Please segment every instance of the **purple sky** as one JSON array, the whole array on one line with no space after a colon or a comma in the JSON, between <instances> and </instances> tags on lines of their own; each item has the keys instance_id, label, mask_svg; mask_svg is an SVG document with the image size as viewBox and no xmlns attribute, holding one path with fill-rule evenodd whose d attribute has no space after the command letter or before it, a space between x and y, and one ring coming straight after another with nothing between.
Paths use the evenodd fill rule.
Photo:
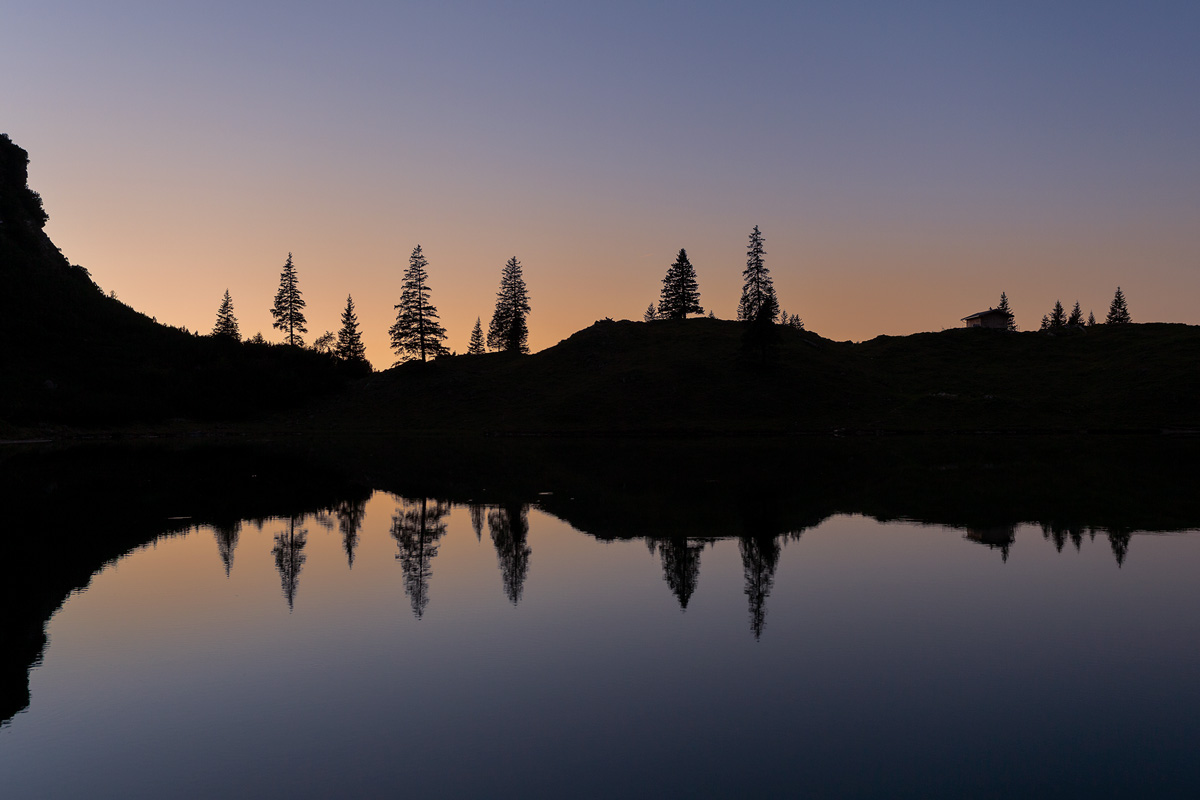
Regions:
<instances>
[{"instance_id":1,"label":"purple sky","mask_svg":"<svg viewBox=\"0 0 1200 800\"><path fill-rule=\"evenodd\" d=\"M46 197L50 234L71 260L88 267L101 287L163 322L207 330L227 286L245 334L273 335L267 314L287 251L296 255L313 335L335 327L347 293L354 293L374 364L391 364L386 337L407 256L419 242L429 257L431 284L454 348L462 351L475 317L489 318L502 264L514 254L523 261L532 298L531 343L538 350L603 316L640 318L679 246L692 254L705 307L734 316L749 229L761 225L782 305L824 336L849 340L949 327L1008 293L1022 328L1035 327L1057 298L1103 315L1119 283L1137 321L1200 322L1200 3L791 3L565 4L219 3L189 4L43 2L4 10L0 34L0 128L31 153L31 184Z\"/></svg>"}]
</instances>

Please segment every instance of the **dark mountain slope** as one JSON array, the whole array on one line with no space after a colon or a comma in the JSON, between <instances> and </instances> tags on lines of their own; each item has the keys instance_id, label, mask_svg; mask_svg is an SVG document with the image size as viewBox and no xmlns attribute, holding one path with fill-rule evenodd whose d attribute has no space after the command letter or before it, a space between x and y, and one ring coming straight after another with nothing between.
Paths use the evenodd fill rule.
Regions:
<instances>
[{"instance_id":1,"label":"dark mountain slope","mask_svg":"<svg viewBox=\"0 0 1200 800\"><path fill-rule=\"evenodd\" d=\"M215 418L243 416L289 404L339 386L343 380L333 360L315 353L277 346L244 344L194 335L159 324L100 291L83 267L71 266L42 230L46 220L39 196L27 187L27 153L0 133L0 412L0 420L20 424L45 422L108 423L185 416Z\"/></svg>"},{"instance_id":2,"label":"dark mountain slope","mask_svg":"<svg viewBox=\"0 0 1200 800\"><path fill-rule=\"evenodd\" d=\"M964 329L901 337L882 337L860 344L832 342L809 332L778 328L780 341L768 361L743 348L744 326L730 321L693 319L655 322L600 322L539 353L523 357L495 354L446 358L426 364L410 363L382 373L315 409L309 425L335 429L414 431L682 433L826 432L839 429L883 431L1054 431L1200 429L1200 327L1162 324L1102 326L1055 335Z\"/></svg>"}]
</instances>

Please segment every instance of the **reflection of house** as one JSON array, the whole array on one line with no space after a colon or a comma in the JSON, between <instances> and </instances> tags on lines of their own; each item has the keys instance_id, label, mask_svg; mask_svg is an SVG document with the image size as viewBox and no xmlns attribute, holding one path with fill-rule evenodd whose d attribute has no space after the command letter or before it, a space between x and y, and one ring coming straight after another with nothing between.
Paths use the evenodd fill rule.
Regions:
<instances>
[{"instance_id":1,"label":"reflection of house","mask_svg":"<svg viewBox=\"0 0 1200 800\"><path fill-rule=\"evenodd\" d=\"M999 309L989 308L988 310L967 316L962 319L966 327L979 327L986 328L1007 329L1011 318L1009 313Z\"/></svg>"},{"instance_id":2,"label":"reflection of house","mask_svg":"<svg viewBox=\"0 0 1200 800\"><path fill-rule=\"evenodd\" d=\"M1015 527L1011 525L1002 525L989 527L968 527L965 538L971 541L979 543L993 549L1000 549L1003 561L1007 561L1010 548L1015 541Z\"/></svg>"}]
</instances>

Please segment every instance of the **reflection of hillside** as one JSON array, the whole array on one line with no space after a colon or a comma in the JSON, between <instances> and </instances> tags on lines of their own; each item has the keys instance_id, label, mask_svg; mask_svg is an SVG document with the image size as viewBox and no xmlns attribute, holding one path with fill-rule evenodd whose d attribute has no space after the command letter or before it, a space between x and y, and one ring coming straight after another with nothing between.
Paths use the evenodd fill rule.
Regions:
<instances>
[{"instance_id":1,"label":"reflection of hillside","mask_svg":"<svg viewBox=\"0 0 1200 800\"><path fill-rule=\"evenodd\" d=\"M8 520L0 539L0 720L6 720L28 705L28 670L46 646L45 624L71 593L88 585L94 572L160 535L210 524L216 533L223 569L232 565L239 520L283 518L332 505L339 497L365 501L367 490L328 468L304 459L280 460L273 453L253 448L229 445L203 448L167 446L81 447L69 450L0 450L0 467L6 477L0 490Z\"/></svg>"},{"instance_id":2,"label":"reflection of hillside","mask_svg":"<svg viewBox=\"0 0 1200 800\"><path fill-rule=\"evenodd\" d=\"M438 534L437 510L453 503L467 506L476 537L486 525L494 545L505 595L518 603L532 562L526 511L532 505L599 539L645 539L661 559L664 583L685 609L698 589L702 549L716 539L737 539L752 632L761 636L783 542L835 514L857 512L884 521L901 518L962 529L966 539L1010 554L1016 524L1039 523L1054 548L1077 547L1102 532L1119 564L1129 557L1131 531L1200 529L1200 509L1193 499L1194 475L1178 465L1196 463L1200 442L1186 439L1001 439L961 440L886 438L869 439L711 440L339 440L183 447L174 444L0 451L6 481L0 487L10 517L0 547L0 715L4 720L27 704L27 671L45 646L44 624L72 590L86 586L94 570L159 535L201 524L213 525L223 569L232 567L241 520L296 519L315 511L329 512L315 521L340 530L348 563L352 564L367 497L372 488L424 499L425 524L398 537L410 597L418 614L424 609ZM304 553L289 524L287 545L278 553L283 591L292 600ZM1069 452L1075 469L1060 469L1062 454Z\"/></svg>"}]
</instances>

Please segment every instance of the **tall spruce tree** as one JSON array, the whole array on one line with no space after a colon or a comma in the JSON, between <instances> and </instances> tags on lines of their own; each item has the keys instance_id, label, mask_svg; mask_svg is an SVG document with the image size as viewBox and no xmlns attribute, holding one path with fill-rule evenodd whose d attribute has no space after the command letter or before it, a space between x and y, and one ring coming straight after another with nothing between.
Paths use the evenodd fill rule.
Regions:
<instances>
[{"instance_id":1,"label":"tall spruce tree","mask_svg":"<svg viewBox=\"0 0 1200 800\"><path fill-rule=\"evenodd\" d=\"M756 224L749 238L746 268L743 272L744 284L738 307L738 320L750 322L760 321L760 309L769 304L772 318L777 313L778 305L772 279L763 259L765 252L763 245L764 239Z\"/></svg>"},{"instance_id":2,"label":"tall spruce tree","mask_svg":"<svg viewBox=\"0 0 1200 800\"><path fill-rule=\"evenodd\" d=\"M1000 298L1000 303L996 310L1003 312L1007 315L1008 320L1005 328L1010 331L1016 331L1017 327L1015 321L1015 316L1011 309L1006 293L1002 291Z\"/></svg>"},{"instance_id":3,"label":"tall spruce tree","mask_svg":"<svg viewBox=\"0 0 1200 800\"><path fill-rule=\"evenodd\" d=\"M1066 323L1069 326L1082 326L1084 323L1081 307L1077 300Z\"/></svg>"},{"instance_id":4,"label":"tall spruce tree","mask_svg":"<svg viewBox=\"0 0 1200 800\"><path fill-rule=\"evenodd\" d=\"M347 362L365 362L365 347L362 341L352 297L348 294L346 307L341 318L342 325L337 335L337 340L334 350L335 355L340 359Z\"/></svg>"},{"instance_id":5,"label":"tall spruce tree","mask_svg":"<svg viewBox=\"0 0 1200 800\"><path fill-rule=\"evenodd\" d=\"M662 282L661 296L657 311L658 319L684 319L690 313L704 313L699 301L698 285L694 268L689 259L685 249L681 248L674 263L669 268Z\"/></svg>"},{"instance_id":6,"label":"tall spruce tree","mask_svg":"<svg viewBox=\"0 0 1200 800\"><path fill-rule=\"evenodd\" d=\"M472 330L467 351L468 355L482 355L485 351L485 343L482 331L480 318L478 316L476 322Z\"/></svg>"},{"instance_id":7,"label":"tall spruce tree","mask_svg":"<svg viewBox=\"0 0 1200 800\"><path fill-rule=\"evenodd\" d=\"M284 332L286 344L303 346L303 338L298 334L307 333L306 322L303 312L306 304L298 287L298 275L289 252L280 277L280 286L275 298L271 314L274 319L273 327Z\"/></svg>"},{"instance_id":8,"label":"tall spruce tree","mask_svg":"<svg viewBox=\"0 0 1200 800\"><path fill-rule=\"evenodd\" d=\"M528 353L528 332L526 318L531 312L526 285L523 279L521 264L515 256L507 261L503 268L495 309L489 328L487 339L488 347L505 352Z\"/></svg>"},{"instance_id":9,"label":"tall spruce tree","mask_svg":"<svg viewBox=\"0 0 1200 800\"><path fill-rule=\"evenodd\" d=\"M1047 329L1052 330L1060 330L1066 326L1067 317L1065 310L1060 301L1057 300L1050 314L1047 319L1048 324Z\"/></svg>"},{"instance_id":10,"label":"tall spruce tree","mask_svg":"<svg viewBox=\"0 0 1200 800\"><path fill-rule=\"evenodd\" d=\"M238 322L235 316L232 301L228 289L226 289L217 313L216 321L212 332L212 336L227 337L237 341L241 339Z\"/></svg>"},{"instance_id":11,"label":"tall spruce tree","mask_svg":"<svg viewBox=\"0 0 1200 800\"><path fill-rule=\"evenodd\" d=\"M430 288L428 284L427 261L418 244L410 256L410 265L405 272L400 302L393 307L397 310L397 320L390 329L391 345L398 355L397 363L413 359L425 360L449 354L445 345L446 331L440 324L437 309L430 302Z\"/></svg>"},{"instance_id":12,"label":"tall spruce tree","mask_svg":"<svg viewBox=\"0 0 1200 800\"><path fill-rule=\"evenodd\" d=\"M1105 321L1106 324L1127 324L1132 322L1131 316L1128 310L1125 297L1120 287L1118 287L1115 294Z\"/></svg>"}]
</instances>

